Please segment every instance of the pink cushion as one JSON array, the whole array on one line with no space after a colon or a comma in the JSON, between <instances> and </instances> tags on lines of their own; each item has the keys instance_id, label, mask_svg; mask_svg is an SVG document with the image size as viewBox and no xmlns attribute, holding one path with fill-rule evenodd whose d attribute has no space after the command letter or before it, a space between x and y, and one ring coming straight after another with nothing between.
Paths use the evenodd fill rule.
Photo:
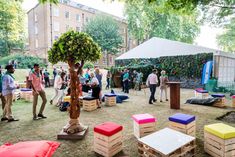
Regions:
<instances>
[{"instance_id":1,"label":"pink cushion","mask_svg":"<svg viewBox=\"0 0 235 157\"><path fill-rule=\"evenodd\" d=\"M157 121L156 120L156 118L149 114L136 114L138 115L134 115L132 116L133 120L134 120L139 124L149 123Z\"/></svg>"},{"instance_id":2,"label":"pink cushion","mask_svg":"<svg viewBox=\"0 0 235 157\"><path fill-rule=\"evenodd\" d=\"M101 124L100 124L94 127L94 132L96 132L106 136L111 136L121 131L123 128L122 126L112 122L106 122Z\"/></svg>"},{"instance_id":3,"label":"pink cushion","mask_svg":"<svg viewBox=\"0 0 235 157\"><path fill-rule=\"evenodd\" d=\"M59 147L60 143L51 141L29 141L25 142L21 142L14 144L5 144L1 146L0 147L0 157L51 157L57 148Z\"/></svg>"},{"instance_id":4,"label":"pink cushion","mask_svg":"<svg viewBox=\"0 0 235 157\"><path fill-rule=\"evenodd\" d=\"M235 99L235 95L233 95L232 98Z\"/></svg>"}]
</instances>

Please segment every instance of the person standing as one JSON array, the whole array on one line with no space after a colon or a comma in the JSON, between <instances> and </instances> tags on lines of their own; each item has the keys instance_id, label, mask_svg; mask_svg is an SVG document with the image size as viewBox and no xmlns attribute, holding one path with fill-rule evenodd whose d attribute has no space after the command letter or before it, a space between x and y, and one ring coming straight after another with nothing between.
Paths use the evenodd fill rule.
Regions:
<instances>
[{"instance_id":1,"label":"person standing","mask_svg":"<svg viewBox=\"0 0 235 157\"><path fill-rule=\"evenodd\" d=\"M129 91L129 71L126 69L125 69L123 77L124 89L124 93L127 93L128 95Z\"/></svg>"},{"instance_id":2,"label":"person standing","mask_svg":"<svg viewBox=\"0 0 235 157\"><path fill-rule=\"evenodd\" d=\"M2 80L2 95L3 95L6 102L5 107L4 105L3 115L1 119L1 121L3 121L7 120L9 122L15 121L19 121L19 119L14 119L12 113L11 109L13 98L14 90L17 88L14 82L14 77L11 75L13 74L15 70L13 65L7 65L6 68L7 72L3 75Z\"/></svg>"},{"instance_id":3,"label":"person standing","mask_svg":"<svg viewBox=\"0 0 235 157\"><path fill-rule=\"evenodd\" d=\"M124 92L124 84L123 80L124 72L125 71L121 70L121 77L120 75L121 82L122 92Z\"/></svg>"},{"instance_id":4,"label":"person standing","mask_svg":"<svg viewBox=\"0 0 235 157\"><path fill-rule=\"evenodd\" d=\"M57 76L57 71L55 67L53 70L53 77L54 75L53 79L55 80L56 74Z\"/></svg>"},{"instance_id":5,"label":"person standing","mask_svg":"<svg viewBox=\"0 0 235 157\"><path fill-rule=\"evenodd\" d=\"M50 77L49 79L50 74L47 70L46 68L43 74L45 82L45 87L50 87Z\"/></svg>"},{"instance_id":6,"label":"person standing","mask_svg":"<svg viewBox=\"0 0 235 157\"><path fill-rule=\"evenodd\" d=\"M0 65L0 97L2 105L2 110L4 110L5 104L6 102L4 96L2 94L2 79L3 75L2 72L2 68Z\"/></svg>"},{"instance_id":7,"label":"person standing","mask_svg":"<svg viewBox=\"0 0 235 157\"><path fill-rule=\"evenodd\" d=\"M165 100L168 101L167 94L167 84L165 83L169 82L168 77L166 74L167 73L163 70L161 71L160 82L160 102L162 102L163 90L165 94Z\"/></svg>"},{"instance_id":8,"label":"person standing","mask_svg":"<svg viewBox=\"0 0 235 157\"><path fill-rule=\"evenodd\" d=\"M40 69L39 64L34 64L34 69L31 73L29 77L29 80L31 84L33 91L33 120L37 120L39 118L37 117L44 118L48 118L44 116L43 113L47 101L45 92L43 87L43 83L42 76L40 73ZM37 116L36 111L38 100L38 98L39 94L42 99L42 103L38 114Z\"/></svg>"},{"instance_id":9,"label":"person standing","mask_svg":"<svg viewBox=\"0 0 235 157\"><path fill-rule=\"evenodd\" d=\"M151 94L149 100L149 104L154 104L152 103L157 101L155 98L155 94L158 81L157 74L156 76L157 70L155 69L153 69L151 75L150 73L146 81L146 84L150 89Z\"/></svg>"},{"instance_id":10,"label":"person standing","mask_svg":"<svg viewBox=\"0 0 235 157\"><path fill-rule=\"evenodd\" d=\"M106 84L106 89L109 89L110 85L111 73L112 72L108 71L106 76L107 86Z\"/></svg>"},{"instance_id":11,"label":"person standing","mask_svg":"<svg viewBox=\"0 0 235 157\"><path fill-rule=\"evenodd\" d=\"M50 103L52 105L54 100L57 98L59 97L59 91L62 86L63 82L62 78L61 77L61 73L63 73L59 70L58 69L57 74L54 81L54 85L55 93L53 97L51 98ZM57 99L56 104L58 103L58 99Z\"/></svg>"},{"instance_id":12,"label":"person standing","mask_svg":"<svg viewBox=\"0 0 235 157\"><path fill-rule=\"evenodd\" d=\"M96 100L97 108L101 108L100 101L100 92L101 88L100 90L99 82L94 73L92 73L90 74L91 78L91 82L90 83L92 91L92 98L93 96Z\"/></svg>"}]
</instances>

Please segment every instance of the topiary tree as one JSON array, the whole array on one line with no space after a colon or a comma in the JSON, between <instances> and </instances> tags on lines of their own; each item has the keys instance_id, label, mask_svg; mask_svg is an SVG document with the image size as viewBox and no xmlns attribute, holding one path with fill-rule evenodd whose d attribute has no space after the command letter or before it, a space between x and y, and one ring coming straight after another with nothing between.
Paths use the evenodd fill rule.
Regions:
<instances>
[{"instance_id":1,"label":"topiary tree","mask_svg":"<svg viewBox=\"0 0 235 157\"><path fill-rule=\"evenodd\" d=\"M81 74L82 68L85 62L88 61L93 62L100 58L101 54L101 48L97 45L99 44L95 43L91 37L85 33L73 31L69 31L63 34L62 34L60 38L55 42L54 43L52 47L48 52L48 57L49 61L53 64L55 64L59 62L64 62L68 63L69 67L70 78L71 99L70 101L71 103L69 112L70 114L70 120L68 124L64 127L64 132L69 133L74 133L79 132L84 130L84 127L81 126L79 122L80 111L79 100L79 88L78 88L80 83L78 78L78 74Z\"/></svg>"}]
</instances>

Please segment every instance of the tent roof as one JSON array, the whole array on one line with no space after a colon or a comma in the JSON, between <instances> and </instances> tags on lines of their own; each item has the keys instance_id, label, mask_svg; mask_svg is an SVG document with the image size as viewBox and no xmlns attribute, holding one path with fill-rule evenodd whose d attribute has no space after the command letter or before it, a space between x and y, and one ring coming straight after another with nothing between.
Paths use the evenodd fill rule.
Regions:
<instances>
[{"instance_id":1,"label":"tent roof","mask_svg":"<svg viewBox=\"0 0 235 157\"><path fill-rule=\"evenodd\" d=\"M116 60L129 59L134 59L147 58L145 59L152 58L158 58L164 56L171 56L188 55L192 55L202 53L217 53L221 51L213 49L194 45L165 39L154 37L149 40L143 43L127 52L116 58Z\"/></svg>"}]
</instances>

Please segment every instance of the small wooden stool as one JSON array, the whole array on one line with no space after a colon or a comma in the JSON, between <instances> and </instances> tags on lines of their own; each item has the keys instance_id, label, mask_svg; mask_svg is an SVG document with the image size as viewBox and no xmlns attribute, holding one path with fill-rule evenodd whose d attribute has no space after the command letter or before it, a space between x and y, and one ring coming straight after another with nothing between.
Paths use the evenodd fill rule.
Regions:
<instances>
[{"instance_id":1,"label":"small wooden stool","mask_svg":"<svg viewBox=\"0 0 235 157\"><path fill-rule=\"evenodd\" d=\"M225 124L221 123L215 123L217 124L213 124L204 126L204 150L209 154L214 157L230 157L235 156L235 128Z\"/></svg>"},{"instance_id":2,"label":"small wooden stool","mask_svg":"<svg viewBox=\"0 0 235 157\"><path fill-rule=\"evenodd\" d=\"M106 122L104 123L103 123L94 127L94 151L99 154L105 157L111 157L115 155L119 152L122 151L122 141L123 143L122 133L123 127L120 125L116 124L112 122Z\"/></svg>"},{"instance_id":3,"label":"small wooden stool","mask_svg":"<svg viewBox=\"0 0 235 157\"><path fill-rule=\"evenodd\" d=\"M195 136L196 130L196 123L195 116L191 115L184 114L180 113L178 113L174 115L169 117L169 127L172 129L179 131L188 135Z\"/></svg>"},{"instance_id":4,"label":"small wooden stool","mask_svg":"<svg viewBox=\"0 0 235 157\"><path fill-rule=\"evenodd\" d=\"M136 114L138 115L133 115L132 117L133 121L134 135L138 138L140 138L149 134L155 131L156 125L156 117L155 119L152 115L148 114Z\"/></svg>"},{"instance_id":5,"label":"small wooden stool","mask_svg":"<svg viewBox=\"0 0 235 157\"><path fill-rule=\"evenodd\" d=\"M27 100L25 101L33 102L33 97L32 90L28 88L24 88L20 89L20 92L21 98Z\"/></svg>"},{"instance_id":6,"label":"small wooden stool","mask_svg":"<svg viewBox=\"0 0 235 157\"><path fill-rule=\"evenodd\" d=\"M206 90L200 89L196 89L195 92L195 97L202 99L204 99L208 97L209 95L208 91Z\"/></svg>"},{"instance_id":7,"label":"small wooden stool","mask_svg":"<svg viewBox=\"0 0 235 157\"><path fill-rule=\"evenodd\" d=\"M79 98L79 104L82 108L83 104L83 97L81 95Z\"/></svg>"},{"instance_id":8,"label":"small wooden stool","mask_svg":"<svg viewBox=\"0 0 235 157\"><path fill-rule=\"evenodd\" d=\"M214 98L218 98L218 100L212 105L216 107L221 107L221 108L225 107L225 95L223 94L212 94L211 96Z\"/></svg>"},{"instance_id":9,"label":"small wooden stool","mask_svg":"<svg viewBox=\"0 0 235 157\"><path fill-rule=\"evenodd\" d=\"M108 106L112 106L116 105L116 95L111 93L103 95L105 96L105 104Z\"/></svg>"},{"instance_id":10,"label":"small wooden stool","mask_svg":"<svg viewBox=\"0 0 235 157\"><path fill-rule=\"evenodd\" d=\"M86 96L87 97L83 97L83 110L86 111L92 111L97 109L96 99L94 97Z\"/></svg>"},{"instance_id":11,"label":"small wooden stool","mask_svg":"<svg viewBox=\"0 0 235 157\"><path fill-rule=\"evenodd\" d=\"M13 95L13 101L16 101L20 99L21 98L20 91L16 90Z\"/></svg>"},{"instance_id":12,"label":"small wooden stool","mask_svg":"<svg viewBox=\"0 0 235 157\"><path fill-rule=\"evenodd\" d=\"M196 148L195 141L195 137L190 136L174 130L169 128L166 128L146 136L142 138L138 139L138 151L140 156L143 157L190 157L195 156L195 146Z\"/></svg>"}]
</instances>

